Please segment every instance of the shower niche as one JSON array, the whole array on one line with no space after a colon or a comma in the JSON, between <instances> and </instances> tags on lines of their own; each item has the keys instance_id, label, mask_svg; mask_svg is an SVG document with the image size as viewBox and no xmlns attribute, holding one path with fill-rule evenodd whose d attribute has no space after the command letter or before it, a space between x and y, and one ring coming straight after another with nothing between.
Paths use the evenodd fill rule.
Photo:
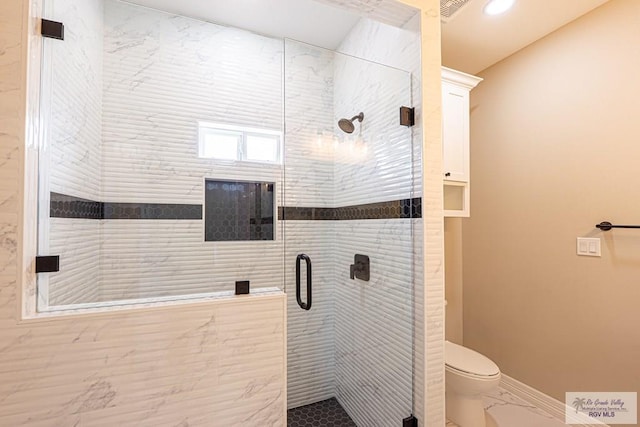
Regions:
<instances>
[{"instance_id":1,"label":"shower niche","mask_svg":"<svg viewBox=\"0 0 640 427\"><path fill-rule=\"evenodd\" d=\"M342 9L337 1L297 1L305 7L306 32L295 32L295 26L234 22L241 12L228 10L222 0L210 12L200 10L197 1L180 2L180 10L159 10L167 1L45 0L45 16L65 24L65 40L44 40L42 118L47 138L40 151L39 214L39 253L60 256L60 270L38 276L38 310L53 311L234 294L236 282L251 282L250 293L281 289L288 294L288 408L293 409L320 402L318 407L339 407L357 426L397 425L414 412L414 230L421 217L415 169L420 157L420 129L399 124L398 110L419 95L419 20L415 10L391 1L392 11L360 15L357 8ZM300 309L295 296L296 259L304 253L312 263L313 305L307 310ZM270 2L264 13L281 14L296 23L289 1ZM261 8L254 3L234 2L236 8ZM362 256L354 262L354 254L367 254L367 274Z\"/></svg>"},{"instance_id":2,"label":"shower niche","mask_svg":"<svg viewBox=\"0 0 640 427\"><path fill-rule=\"evenodd\" d=\"M205 226L205 241L239 241L262 240L274 240L274 191L275 183L239 181L226 181L206 179L205 184L204 220Z\"/></svg>"}]
</instances>

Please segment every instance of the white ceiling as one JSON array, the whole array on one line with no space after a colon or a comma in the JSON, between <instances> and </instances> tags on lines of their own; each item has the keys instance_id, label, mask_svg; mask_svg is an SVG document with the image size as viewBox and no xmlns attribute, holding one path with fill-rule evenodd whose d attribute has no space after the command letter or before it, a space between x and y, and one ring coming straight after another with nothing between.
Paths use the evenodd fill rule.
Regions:
<instances>
[{"instance_id":1,"label":"white ceiling","mask_svg":"<svg viewBox=\"0 0 640 427\"><path fill-rule=\"evenodd\" d=\"M176 14L216 23L244 29L261 34L281 38L289 38L333 50L337 48L359 19L358 15L343 9L309 0L146 0L128 0L129 2Z\"/></svg>"},{"instance_id":2,"label":"white ceiling","mask_svg":"<svg viewBox=\"0 0 640 427\"><path fill-rule=\"evenodd\" d=\"M442 59L445 66L472 74L476 74L604 3L609 0L517 0L512 10L500 16L486 16L481 11L488 0L471 0L446 23L442 23ZM133 3L210 22L237 27L265 35L282 38L290 38L333 50L337 48L361 17L357 14L330 4L345 1L326 0L127 0ZM384 7L388 2L387 8L396 2L378 0ZM392 13L401 14L398 10L391 8Z\"/></svg>"},{"instance_id":3,"label":"white ceiling","mask_svg":"<svg viewBox=\"0 0 640 427\"><path fill-rule=\"evenodd\" d=\"M604 3L609 0L516 0L514 7L503 15L493 16L484 15L482 10L488 0L471 0L451 18L450 22L442 24L442 61L445 66L472 74L476 74L494 64Z\"/></svg>"}]
</instances>

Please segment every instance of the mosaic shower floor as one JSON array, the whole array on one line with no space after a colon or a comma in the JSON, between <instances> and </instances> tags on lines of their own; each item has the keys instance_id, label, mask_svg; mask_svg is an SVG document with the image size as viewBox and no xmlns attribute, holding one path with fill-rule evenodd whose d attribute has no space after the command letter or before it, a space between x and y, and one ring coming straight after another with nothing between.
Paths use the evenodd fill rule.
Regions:
<instances>
[{"instance_id":1,"label":"mosaic shower floor","mask_svg":"<svg viewBox=\"0 0 640 427\"><path fill-rule=\"evenodd\" d=\"M287 423L287 427L356 427L356 425L335 398L331 398L320 402L295 408L288 410Z\"/></svg>"}]
</instances>

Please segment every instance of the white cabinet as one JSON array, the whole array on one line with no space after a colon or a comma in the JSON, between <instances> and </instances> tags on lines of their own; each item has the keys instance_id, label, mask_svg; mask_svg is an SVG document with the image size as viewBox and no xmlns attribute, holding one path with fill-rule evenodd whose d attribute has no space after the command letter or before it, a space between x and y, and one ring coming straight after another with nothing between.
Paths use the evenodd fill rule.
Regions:
<instances>
[{"instance_id":1,"label":"white cabinet","mask_svg":"<svg viewBox=\"0 0 640 427\"><path fill-rule=\"evenodd\" d=\"M444 215L452 217L466 217L470 216L469 201L470 184L469 175L469 99L470 91L483 79L443 67L442 72L442 127L443 149L443 165Z\"/></svg>"}]
</instances>

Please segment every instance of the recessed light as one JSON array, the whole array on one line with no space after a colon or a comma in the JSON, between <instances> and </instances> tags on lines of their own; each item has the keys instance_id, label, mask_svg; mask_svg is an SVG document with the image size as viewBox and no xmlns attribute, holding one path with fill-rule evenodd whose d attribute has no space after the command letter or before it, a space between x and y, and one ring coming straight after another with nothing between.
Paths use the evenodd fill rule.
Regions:
<instances>
[{"instance_id":1,"label":"recessed light","mask_svg":"<svg viewBox=\"0 0 640 427\"><path fill-rule=\"evenodd\" d=\"M509 10L514 4L516 0L490 0L485 6L483 10L485 14L490 15L498 15L503 13Z\"/></svg>"}]
</instances>

